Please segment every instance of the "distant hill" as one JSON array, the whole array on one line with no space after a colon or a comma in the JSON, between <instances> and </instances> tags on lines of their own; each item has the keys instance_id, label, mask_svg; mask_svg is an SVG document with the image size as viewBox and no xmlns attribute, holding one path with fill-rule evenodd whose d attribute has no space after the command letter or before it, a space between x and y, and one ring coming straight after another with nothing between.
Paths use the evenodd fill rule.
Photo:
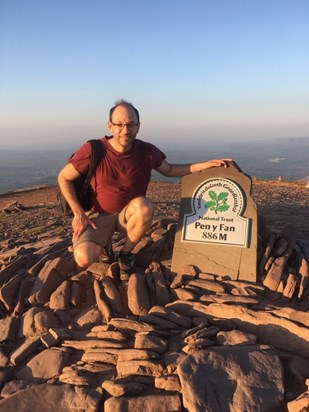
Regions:
<instances>
[{"instance_id":1,"label":"distant hill","mask_svg":"<svg viewBox=\"0 0 309 412\"><path fill-rule=\"evenodd\" d=\"M196 143L192 142L189 148L179 142L176 148L168 145L160 145L161 149L166 153L168 161L172 163L190 163L215 158L229 157L233 158L242 170L250 176L260 179L275 180L281 175L285 181L302 181L308 179L309 171L309 138L277 139L237 142L219 144L208 139L203 143ZM72 146L65 149L61 148L43 149L0 149L0 193L3 193L27 187L56 184L59 171L63 166L72 152ZM180 179L168 179L153 171L153 179L160 181L176 181Z\"/></svg>"},{"instance_id":2,"label":"distant hill","mask_svg":"<svg viewBox=\"0 0 309 412\"><path fill-rule=\"evenodd\" d=\"M303 183L308 183L309 181L309 176L306 176L306 177L299 179L298 182Z\"/></svg>"},{"instance_id":3,"label":"distant hill","mask_svg":"<svg viewBox=\"0 0 309 412\"><path fill-rule=\"evenodd\" d=\"M184 162L201 161L205 159L216 158L229 157L233 158L243 171L251 176L260 179L274 180L281 176L287 181L297 181L306 177L309 173L309 138L274 139L254 141L234 142L232 143L200 145L195 149L193 143L188 151L182 148L174 149L167 149L168 159L175 162L180 159Z\"/></svg>"}]
</instances>

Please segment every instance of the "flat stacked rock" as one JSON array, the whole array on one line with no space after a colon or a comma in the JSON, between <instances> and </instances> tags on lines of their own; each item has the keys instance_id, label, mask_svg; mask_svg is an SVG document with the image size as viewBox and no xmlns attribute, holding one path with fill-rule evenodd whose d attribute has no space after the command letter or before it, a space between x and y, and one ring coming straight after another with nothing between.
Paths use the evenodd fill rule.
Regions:
<instances>
[{"instance_id":1,"label":"flat stacked rock","mask_svg":"<svg viewBox=\"0 0 309 412\"><path fill-rule=\"evenodd\" d=\"M134 249L139 269L126 282L120 281L118 264L93 263L87 270L78 271L74 263L69 237L50 237L0 254L1 265L0 280L0 370L1 390L0 411L77 411L221 411L309 411L309 282L308 278L309 244L304 240L299 240L294 227L288 226L279 232L270 231L264 220L260 217L258 278L256 283L244 283L200 271L192 265L183 266L178 273L171 273L170 267L176 223L173 219L165 218L155 222L149 232ZM116 256L125 239L119 234L113 238L113 248Z\"/></svg>"}]
</instances>

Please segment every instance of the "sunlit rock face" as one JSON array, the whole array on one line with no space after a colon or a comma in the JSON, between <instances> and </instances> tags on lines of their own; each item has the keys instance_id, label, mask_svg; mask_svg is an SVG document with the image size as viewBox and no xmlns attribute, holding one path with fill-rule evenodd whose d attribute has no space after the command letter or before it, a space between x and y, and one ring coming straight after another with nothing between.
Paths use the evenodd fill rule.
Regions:
<instances>
[{"instance_id":1,"label":"sunlit rock face","mask_svg":"<svg viewBox=\"0 0 309 412\"><path fill-rule=\"evenodd\" d=\"M50 227L40 234L29 233L25 227L19 230L19 237L10 235L1 243L0 300L0 368L1 390L0 411L29 411L29 404L33 411L76 410L99 411L143 410L178 411L232 411L305 410L309 408L308 395L309 357L309 320L308 241L298 234L294 226L284 226L273 229L261 217L259 222L257 282L243 282L232 280L227 276L201 272L197 265L185 264L175 274L170 269L177 220L173 217L162 216L154 221L152 228L136 247L138 270L126 281L120 281L118 264L95 263L83 271L78 271L74 263L69 235L63 232L56 213L49 221ZM13 211L17 227L30 210L26 207ZM124 239L118 234L112 240L116 257ZM10 233L2 219L3 233ZM46 208L38 207L35 211L46 212ZM70 222L64 224L67 233Z\"/></svg>"}]
</instances>

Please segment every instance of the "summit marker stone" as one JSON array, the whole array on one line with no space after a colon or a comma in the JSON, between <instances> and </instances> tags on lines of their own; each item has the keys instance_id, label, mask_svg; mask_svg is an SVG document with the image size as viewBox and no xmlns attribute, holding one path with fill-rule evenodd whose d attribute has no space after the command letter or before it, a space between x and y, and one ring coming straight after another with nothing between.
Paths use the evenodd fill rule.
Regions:
<instances>
[{"instance_id":1,"label":"summit marker stone","mask_svg":"<svg viewBox=\"0 0 309 412\"><path fill-rule=\"evenodd\" d=\"M234 280L256 281L257 271L257 214L256 205L251 196L251 179L240 170L234 162L229 162L229 168L214 168L198 172L184 177L182 181L182 193L180 209L180 215L173 253L172 264L172 272L177 273L180 268L189 264L196 266L199 271L229 277Z\"/></svg>"}]
</instances>

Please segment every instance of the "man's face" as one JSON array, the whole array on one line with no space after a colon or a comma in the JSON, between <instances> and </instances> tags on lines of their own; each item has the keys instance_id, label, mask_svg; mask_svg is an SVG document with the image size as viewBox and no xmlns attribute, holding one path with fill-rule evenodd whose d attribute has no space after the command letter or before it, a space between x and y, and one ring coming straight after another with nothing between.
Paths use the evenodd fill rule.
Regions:
<instances>
[{"instance_id":1,"label":"man's face","mask_svg":"<svg viewBox=\"0 0 309 412\"><path fill-rule=\"evenodd\" d=\"M124 152L130 149L134 141L139 130L140 123L139 125L135 112L131 107L123 106L118 106L114 111L112 117L112 121L108 121L108 127L112 134L113 138L111 142L116 150L120 152Z\"/></svg>"}]
</instances>

